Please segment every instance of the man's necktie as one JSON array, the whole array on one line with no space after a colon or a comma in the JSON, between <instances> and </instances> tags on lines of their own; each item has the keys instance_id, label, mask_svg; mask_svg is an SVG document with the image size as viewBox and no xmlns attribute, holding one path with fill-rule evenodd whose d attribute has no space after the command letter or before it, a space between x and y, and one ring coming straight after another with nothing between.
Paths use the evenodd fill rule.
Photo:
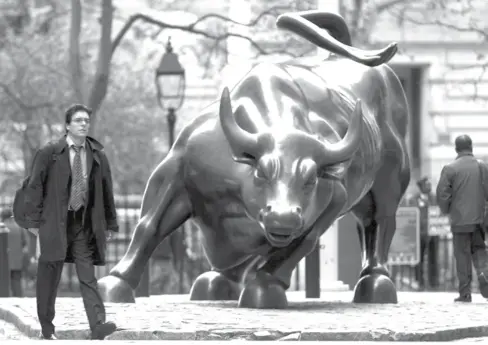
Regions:
<instances>
[{"instance_id":1,"label":"man's necktie","mask_svg":"<svg viewBox=\"0 0 488 345\"><path fill-rule=\"evenodd\" d=\"M77 211L84 203L83 199L84 199L85 188L84 187L85 183L83 175L80 150L81 152L81 146L72 146L75 151L75 155L72 170L72 176L71 191L69 205L72 210Z\"/></svg>"}]
</instances>

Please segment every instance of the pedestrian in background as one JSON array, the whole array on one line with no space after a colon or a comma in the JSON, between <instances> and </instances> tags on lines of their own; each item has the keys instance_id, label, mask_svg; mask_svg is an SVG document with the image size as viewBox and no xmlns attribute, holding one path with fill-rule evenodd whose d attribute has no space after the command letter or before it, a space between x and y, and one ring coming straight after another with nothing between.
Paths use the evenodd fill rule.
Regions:
<instances>
[{"instance_id":1,"label":"pedestrian in background","mask_svg":"<svg viewBox=\"0 0 488 345\"><path fill-rule=\"evenodd\" d=\"M429 276L429 285L432 287L436 286L434 277L430 275L436 275L437 263L437 253L435 243L436 236L429 236L429 208L435 204L435 197L432 191L431 183L428 177L424 177L417 181L418 193L415 194L410 201L409 206L414 206L419 209L420 227L420 261L415 270L416 279L419 285L420 291L425 289L425 276L424 272L425 266L425 258L427 255L427 259L428 268L427 272Z\"/></svg>"},{"instance_id":2,"label":"pedestrian in background","mask_svg":"<svg viewBox=\"0 0 488 345\"><path fill-rule=\"evenodd\" d=\"M26 267L26 265L29 261L29 240L25 229L18 226L13 219L12 208L4 208L0 213L1 223L2 221L9 231L8 236L8 256L10 273L11 293L11 297L24 297L23 288L23 272Z\"/></svg>"},{"instance_id":3,"label":"pedestrian in background","mask_svg":"<svg viewBox=\"0 0 488 345\"><path fill-rule=\"evenodd\" d=\"M459 297L454 300L458 302L471 302L472 264L478 276L480 291L484 298L488 298L488 256L483 226L484 218L484 209L485 203L488 198L488 166L476 159L473 154L472 139L467 135L460 135L455 140L455 149L458 155L454 161L443 167L436 192L437 203L442 213L449 215L452 233L457 275L459 283Z\"/></svg>"},{"instance_id":4,"label":"pedestrian in background","mask_svg":"<svg viewBox=\"0 0 488 345\"><path fill-rule=\"evenodd\" d=\"M55 328L53 322L55 314L55 302L64 262L75 263L81 293L93 339L103 339L117 329L113 322L106 322L106 313L102 298L99 292L95 275L94 265L105 265L105 257L106 243L118 229L110 166L101 143L88 136L92 110L82 105L73 105L65 113L66 136L49 143L37 151L32 166L32 172L24 190L25 210L14 213L24 214L30 232L38 235L40 250L36 285L37 311L42 330L41 339L55 339Z\"/></svg>"}]
</instances>

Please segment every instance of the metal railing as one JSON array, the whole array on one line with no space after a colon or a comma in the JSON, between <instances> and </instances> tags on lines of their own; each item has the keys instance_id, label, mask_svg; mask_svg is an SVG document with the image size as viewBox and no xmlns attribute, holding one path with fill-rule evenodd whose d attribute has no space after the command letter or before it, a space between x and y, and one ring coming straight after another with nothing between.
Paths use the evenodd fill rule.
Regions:
<instances>
[{"instance_id":1,"label":"metal railing","mask_svg":"<svg viewBox=\"0 0 488 345\"><path fill-rule=\"evenodd\" d=\"M429 238L422 265L423 269L417 266L405 265L390 265L390 271L398 290L415 291L419 290L434 291L457 291L457 281L452 242L452 234L448 232L439 232ZM188 293L195 278L210 268L201 246L202 241L200 233L192 221L188 221L178 231L183 233L185 253L181 257L179 264L175 265L174 260L163 259L153 256L150 262L150 294L173 293ZM120 195L115 198L120 227L119 232L115 238L107 244L106 265L96 267L96 277L100 278L107 275L112 268L117 264L126 252L139 217L139 212L141 196L127 195ZM63 271L59 291L59 296L66 296L77 295L79 290L75 267L73 264L66 264ZM27 295L32 295L35 290L35 275L31 272L26 274L27 278L26 287ZM11 205L12 200L0 196L0 208L6 205ZM477 284L473 281L473 291L476 292ZM299 290L304 290L306 286L298 286ZM435 227L437 220L432 220ZM473 273L474 281L477 274ZM422 280L418 275L422 274Z\"/></svg>"}]
</instances>

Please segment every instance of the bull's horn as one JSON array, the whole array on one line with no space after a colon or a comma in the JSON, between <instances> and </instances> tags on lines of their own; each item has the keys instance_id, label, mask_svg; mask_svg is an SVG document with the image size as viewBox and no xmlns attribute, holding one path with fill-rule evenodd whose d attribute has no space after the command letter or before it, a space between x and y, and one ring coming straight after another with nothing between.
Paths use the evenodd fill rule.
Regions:
<instances>
[{"instance_id":1,"label":"bull's horn","mask_svg":"<svg viewBox=\"0 0 488 345\"><path fill-rule=\"evenodd\" d=\"M350 119L350 121L346 135L339 142L333 143L322 144L324 149L322 153L324 162L327 164L332 164L344 161L351 157L359 147L362 137L363 115L361 101L357 100L354 111Z\"/></svg>"},{"instance_id":2,"label":"bull's horn","mask_svg":"<svg viewBox=\"0 0 488 345\"><path fill-rule=\"evenodd\" d=\"M221 95L219 116L221 125L228 142L231 147L233 154L236 159L239 159L248 155L255 157L258 150L258 135L250 133L242 129L236 122L232 108L229 89L225 87Z\"/></svg>"},{"instance_id":3,"label":"bull's horn","mask_svg":"<svg viewBox=\"0 0 488 345\"><path fill-rule=\"evenodd\" d=\"M351 47L351 40L349 30L343 18L338 14L314 10L292 13L286 13L279 16L276 22L277 27L288 30L299 35L317 46L339 55L368 66L377 66L387 62L397 53L397 43L392 43L383 49L375 50L364 50Z\"/></svg>"}]
</instances>

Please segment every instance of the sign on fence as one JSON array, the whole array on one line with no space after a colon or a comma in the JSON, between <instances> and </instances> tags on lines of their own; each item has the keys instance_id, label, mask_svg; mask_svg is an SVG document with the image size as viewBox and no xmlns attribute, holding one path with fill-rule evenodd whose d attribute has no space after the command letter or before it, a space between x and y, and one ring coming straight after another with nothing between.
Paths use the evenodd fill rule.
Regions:
<instances>
[{"instance_id":1,"label":"sign on fence","mask_svg":"<svg viewBox=\"0 0 488 345\"><path fill-rule=\"evenodd\" d=\"M437 206L430 206L429 209L429 231L428 229L429 236L440 236L438 235L444 236L450 233L450 223L448 215L444 215L440 212L440 208Z\"/></svg>"},{"instance_id":2,"label":"sign on fence","mask_svg":"<svg viewBox=\"0 0 488 345\"><path fill-rule=\"evenodd\" d=\"M390 249L388 262L393 265L417 265L420 261L420 213L418 207L399 207L396 216L396 230Z\"/></svg>"}]
</instances>

